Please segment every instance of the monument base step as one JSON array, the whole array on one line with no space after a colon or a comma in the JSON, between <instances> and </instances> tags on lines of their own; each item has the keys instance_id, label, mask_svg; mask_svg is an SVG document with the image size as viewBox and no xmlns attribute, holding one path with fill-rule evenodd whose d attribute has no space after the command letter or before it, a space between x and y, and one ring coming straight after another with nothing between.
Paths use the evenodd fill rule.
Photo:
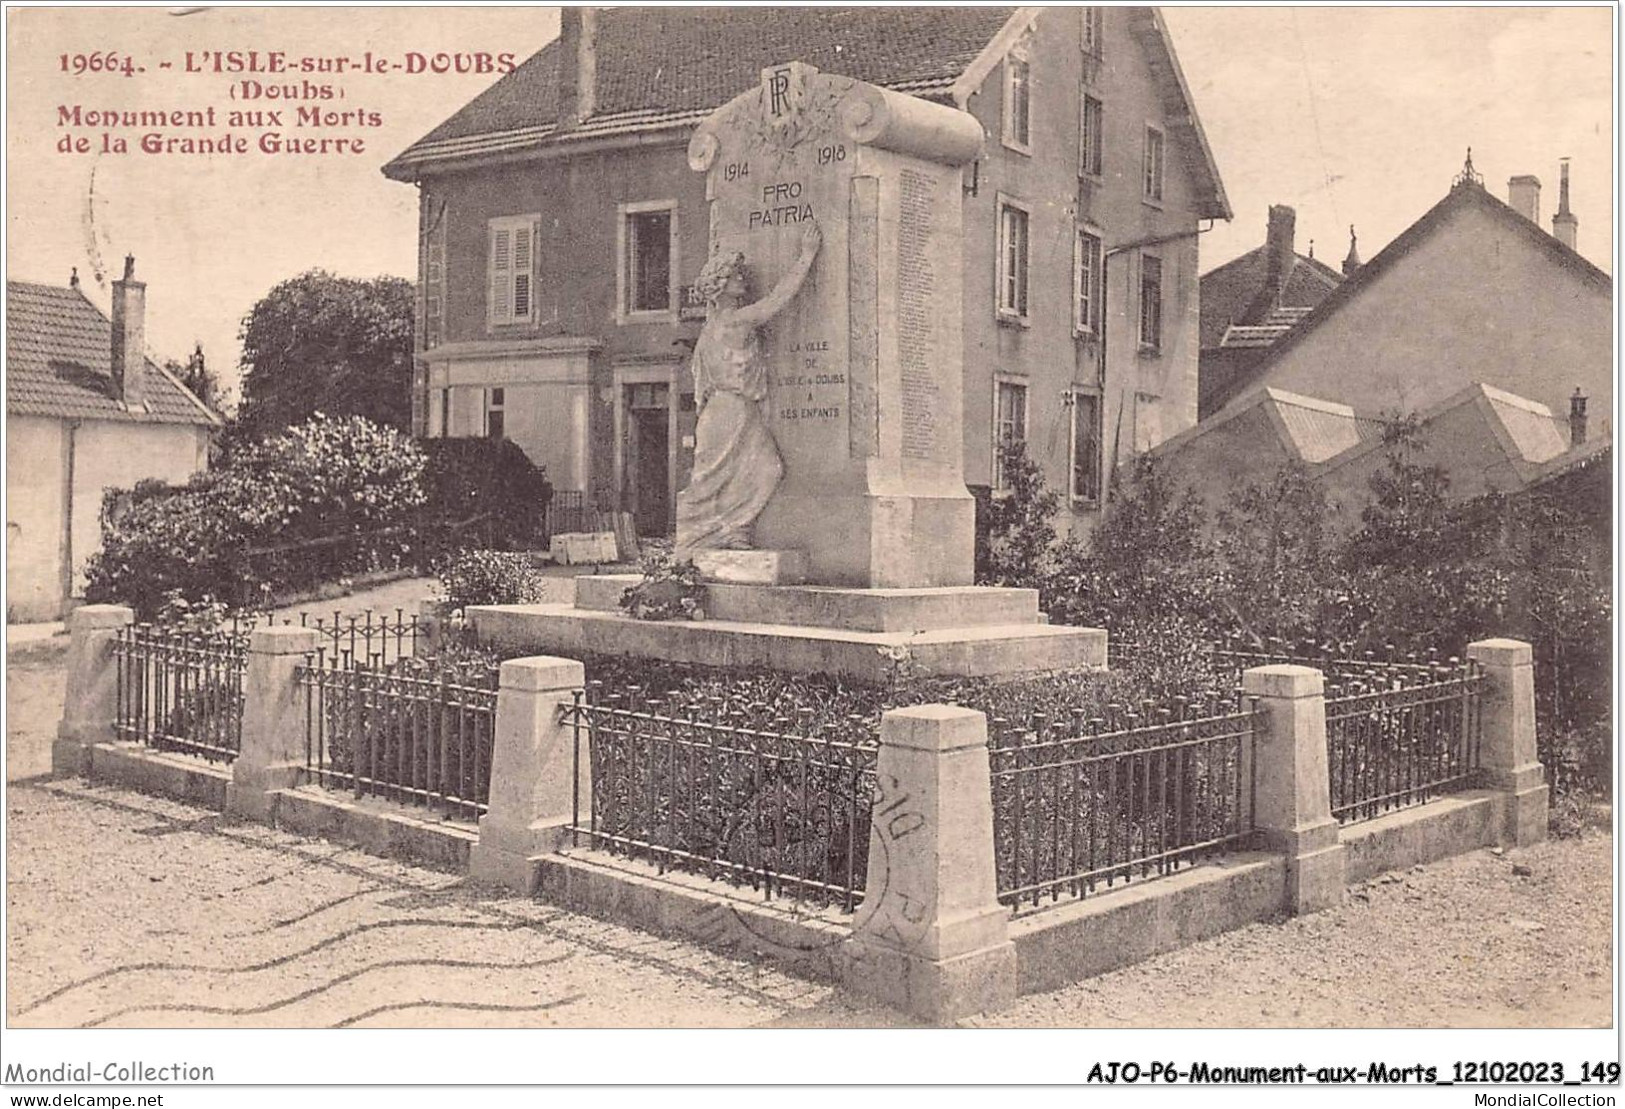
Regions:
<instances>
[{"instance_id":1,"label":"monument base step","mask_svg":"<svg viewBox=\"0 0 1625 1109\"><path fill-rule=\"evenodd\" d=\"M710 583L701 606L710 620L752 624L784 625L881 633L906 633L1017 625L1042 625L1046 620L1039 610L1037 590L971 586L903 589L867 589L821 586L769 586ZM600 575L576 577L576 607L584 610L619 613L622 593L640 580L639 575Z\"/></svg>"},{"instance_id":2,"label":"monument base step","mask_svg":"<svg viewBox=\"0 0 1625 1109\"><path fill-rule=\"evenodd\" d=\"M707 619L702 621L641 621L621 614L561 604L470 606L466 613L480 640L506 651L566 655L583 652L637 656L716 667L763 667L790 672L838 674L878 684L892 679L901 665L917 674L968 677L1014 677L1039 671L1106 666L1106 631L1099 629L1051 626L1041 623L948 628L921 632L873 632L848 629Z\"/></svg>"},{"instance_id":3,"label":"monument base step","mask_svg":"<svg viewBox=\"0 0 1625 1109\"><path fill-rule=\"evenodd\" d=\"M705 550L678 552L678 557L688 557L708 581L743 584L770 585L798 584L806 580L808 567L806 552L799 550Z\"/></svg>"}]
</instances>

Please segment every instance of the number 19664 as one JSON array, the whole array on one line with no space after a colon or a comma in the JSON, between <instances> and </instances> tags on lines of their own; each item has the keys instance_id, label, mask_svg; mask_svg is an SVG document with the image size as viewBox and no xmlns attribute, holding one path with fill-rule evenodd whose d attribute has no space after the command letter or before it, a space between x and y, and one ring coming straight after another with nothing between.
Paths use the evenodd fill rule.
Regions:
<instances>
[{"instance_id":1,"label":"number 19664","mask_svg":"<svg viewBox=\"0 0 1625 1109\"><path fill-rule=\"evenodd\" d=\"M121 74L128 77L134 76L138 69L131 57L114 51L97 51L88 54L80 53L59 55L59 63L62 72L77 75L96 73Z\"/></svg>"}]
</instances>

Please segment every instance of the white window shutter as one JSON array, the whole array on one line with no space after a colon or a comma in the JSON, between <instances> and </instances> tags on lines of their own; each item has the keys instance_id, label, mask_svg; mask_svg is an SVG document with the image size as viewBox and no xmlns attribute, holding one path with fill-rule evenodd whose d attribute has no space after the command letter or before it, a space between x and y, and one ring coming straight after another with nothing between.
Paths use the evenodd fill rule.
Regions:
<instances>
[{"instance_id":1,"label":"white window shutter","mask_svg":"<svg viewBox=\"0 0 1625 1109\"><path fill-rule=\"evenodd\" d=\"M513 317L513 245L511 228L493 228L491 241L489 317L493 323L509 322Z\"/></svg>"},{"instance_id":2,"label":"white window shutter","mask_svg":"<svg viewBox=\"0 0 1625 1109\"><path fill-rule=\"evenodd\" d=\"M526 226L514 228L513 287L512 318L516 320L529 320L532 314L533 242L533 227Z\"/></svg>"}]
</instances>

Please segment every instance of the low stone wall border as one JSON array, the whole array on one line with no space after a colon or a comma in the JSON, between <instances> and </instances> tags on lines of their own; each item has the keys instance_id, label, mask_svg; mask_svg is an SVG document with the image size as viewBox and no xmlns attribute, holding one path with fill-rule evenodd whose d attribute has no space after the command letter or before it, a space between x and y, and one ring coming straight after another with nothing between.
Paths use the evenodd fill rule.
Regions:
<instances>
[{"instance_id":1,"label":"low stone wall border","mask_svg":"<svg viewBox=\"0 0 1625 1109\"><path fill-rule=\"evenodd\" d=\"M851 914L837 920L834 909L821 916L806 916L784 900L769 901L747 887L736 888L680 872L657 873L652 866L579 847L535 860L540 869L538 893L542 899L565 908L658 934L679 937L736 957L762 958L801 977L824 982L838 981L838 953L843 942L852 935Z\"/></svg>"},{"instance_id":2,"label":"low stone wall border","mask_svg":"<svg viewBox=\"0 0 1625 1109\"><path fill-rule=\"evenodd\" d=\"M417 863L432 869L455 873L468 872L470 850L479 838L475 827L426 818L405 807L371 799L360 800L313 787L272 790L272 822L277 828L304 835L352 845L370 854Z\"/></svg>"},{"instance_id":3,"label":"low stone wall border","mask_svg":"<svg viewBox=\"0 0 1625 1109\"><path fill-rule=\"evenodd\" d=\"M156 751L138 743L110 742L84 747L85 760L81 769L85 778L197 805L218 812L225 811L227 789L233 779L229 764L209 763L197 757Z\"/></svg>"}]
</instances>

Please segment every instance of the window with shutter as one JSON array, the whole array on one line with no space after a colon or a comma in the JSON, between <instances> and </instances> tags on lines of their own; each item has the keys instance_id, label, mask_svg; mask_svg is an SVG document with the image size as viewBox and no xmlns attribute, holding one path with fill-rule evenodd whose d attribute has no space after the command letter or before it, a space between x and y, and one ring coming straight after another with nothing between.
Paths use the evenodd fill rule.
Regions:
<instances>
[{"instance_id":1,"label":"window with shutter","mask_svg":"<svg viewBox=\"0 0 1625 1109\"><path fill-rule=\"evenodd\" d=\"M490 246L488 318L492 326L530 322L534 313L533 283L535 266L534 244L537 216L521 216L491 220L489 227Z\"/></svg>"}]
</instances>

